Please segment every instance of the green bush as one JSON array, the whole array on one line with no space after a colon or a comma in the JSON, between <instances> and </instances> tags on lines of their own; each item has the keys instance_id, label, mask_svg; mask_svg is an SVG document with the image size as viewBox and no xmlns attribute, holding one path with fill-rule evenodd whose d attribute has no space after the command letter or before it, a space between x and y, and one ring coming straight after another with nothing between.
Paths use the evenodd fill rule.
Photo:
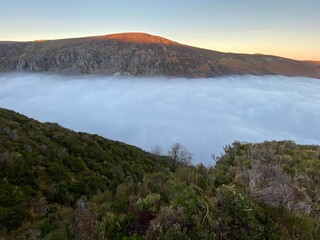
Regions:
<instances>
[{"instance_id":1,"label":"green bush","mask_svg":"<svg viewBox=\"0 0 320 240\"><path fill-rule=\"evenodd\" d=\"M108 213L105 213L103 218L99 224L98 225L99 238L102 239L121 239L125 238L128 234L130 225L133 223L133 218L128 216L124 214L117 214L110 212L106 212Z\"/></svg>"},{"instance_id":2,"label":"green bush","mask_svg":"<svg viewBox=\"0 0 320 240\"><path fill-rule=\"evenodd\" d=\"M10 231L14 230L20 227L24 221L30 218L30 213L22 206L18 205L11 208L4 208L0 207L0 223L2 227L2 228L6 228L9 232Z\"/></svg>"},{"instance_id":3,"label":"green bush","mask_svg":"<svg viewBox=\"0 0 320 240\"><path fill-rule=\"evenodd\" d=\"M237 238L242 239L260 239L263 233L264 229L263 225L260 223L259 218L264 218L264 216L258 216L263 213L260 208L254 203L252 199L248 198L244 193L238 190L233 186L229 186L223 185L218 189L217 196L217 209L219 217L218 226L218 232L223 235L226 235L228 239L233 239Z\"/></svg>"}]
</instances>

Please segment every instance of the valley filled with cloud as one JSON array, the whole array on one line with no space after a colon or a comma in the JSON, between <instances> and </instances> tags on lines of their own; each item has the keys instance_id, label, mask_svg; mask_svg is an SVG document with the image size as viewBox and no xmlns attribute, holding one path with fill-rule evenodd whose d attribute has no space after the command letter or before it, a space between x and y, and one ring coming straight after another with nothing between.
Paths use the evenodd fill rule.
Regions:
<instances>
[{"instance_id":1,"label":"valley filled with cloud","mask_svg":"<svg viewBox=\"0 0 320 240\"><path fill-rule=\"evenodd\" d=\"M56 122L65 127L78 131L98 134L107 138L122 141L149 150L155 145L161 145L164 155L173 143L179 141L194 155L194 163L214 164L210 158L211 154L219 155L223 150L223 146L231 143L236 140L250 142L259 142L267 140L293 140L301 144L320 144L320 81L316 79L297 77L271 76L234 76L205 79L153 78L90 76L68 76L41 74L1 74L0 79L0 107L11 109L43 122Z\"/></svg>"}]
</instances>

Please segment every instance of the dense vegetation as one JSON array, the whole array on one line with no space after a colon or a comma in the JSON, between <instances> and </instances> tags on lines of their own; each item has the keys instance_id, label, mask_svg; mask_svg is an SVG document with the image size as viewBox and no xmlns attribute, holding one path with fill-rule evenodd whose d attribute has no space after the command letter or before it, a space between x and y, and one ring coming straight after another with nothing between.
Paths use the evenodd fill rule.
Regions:
<instances>
[{"instance_id":1,"label":"dense vegetation","mask_svg":"<svg viewBox=\"0 0 320 240\"><path fill-rule=\"evenodd\" d=\"M300 146L291 141L273 142L254 144L236 142L225 148L225 153L216 159L215 167L191 166L182 161L177 165L178 158L149 153L135 147L102 138L96 135L74 132L52 123L41 123L5 109L0 109L0 238L9 239L320 239L320 146Z\"/></svg>"}]
</instances>

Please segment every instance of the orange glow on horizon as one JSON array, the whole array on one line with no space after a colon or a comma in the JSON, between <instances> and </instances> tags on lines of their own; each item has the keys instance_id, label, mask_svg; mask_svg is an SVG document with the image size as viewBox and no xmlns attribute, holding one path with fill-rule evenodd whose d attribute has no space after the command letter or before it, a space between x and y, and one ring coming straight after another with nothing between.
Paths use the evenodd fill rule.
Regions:
<instances>
[{"instance_id":1,"label":"orange glow on horizon","mask_svg":"<svg viewBox=\"0 0 320 240\"><path fill-rule=\"evenodd\" d=\"M34 42L44 42L49 41L45 39L41 39L39 40L34 40Z\"/></svg>"}]
</instances>

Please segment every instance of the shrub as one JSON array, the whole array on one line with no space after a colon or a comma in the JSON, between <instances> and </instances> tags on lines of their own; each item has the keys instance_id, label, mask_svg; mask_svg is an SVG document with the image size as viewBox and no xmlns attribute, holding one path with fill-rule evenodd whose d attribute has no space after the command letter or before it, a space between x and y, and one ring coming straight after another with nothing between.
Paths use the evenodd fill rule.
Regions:
<instances>
[{"instance_id":1,"label":"shrub","mask_svg":"<svg viewBox=\"0 0 320 240\"><path fill-rule=\"evenodd\" d=\"M30 218L30 213L26 211L26 210L23 206L17 205L17 206L10 208L6 209L4 208L0 208L0 225L10 231L19 228L23 222L24 221L29 218Z\"/></svg>"},{"instance_id":2,"label":"shrub","mask_svg":"<svg viewBox=\"0 0 320 240\"><path fill-rule=\"evenodd\" d=\"M260 239L263 232L263 227L260 223L258 217L260 218L264 216L259 216L262 212L254 203L254 202L243 193L237 189L233 186L228 186L224 185L219 188L217 194L217 209L219 218L217 228L217 236L226 239L250 239L248 238Z\"/></svg>"},{"instance_id":3,"label":"shrub","mask_svg":"<svg viewBox=\"0 0 320 240\"><path fill-rule=\"evenodd\" d=\"M186 229L185 230L186 225L185 221L183 217L183 212L182 208L175 209L171 207L164 207L160 212L156 218L152 220L146 234L146 239L154 240L157 239L169 239L171 238L164 238L167 234L167 237L170 235L172 236L177 235L181 235Z\"/></svg>"},{"instance_id":4,"label":"shrub","mask_svg":"<svg viewBox=\"0 0 320 240\"><path fill-rule=\"evenodd\" d=\"M153 193L148 195L144 198L139 198L137 202L137 206L140 211L146 211L153 212L157 211L157 207L156 205L159 201L161 197L159 194Z\"/></svg>"},{"instance_id":5,"label":"shrub","mask_svg":"<svg viewBox=\"0 0 320 240\"><path fill-rule=\"evenodd\" d=\"M111 212L107 212L103 217L100 223L97 224L99 235L99 239L110 239L112 240L121 239L125 238L128 234L129 228L133 222L133 218L128 216L124 214L116 214Z\"/></svg>"}]
</instances>

